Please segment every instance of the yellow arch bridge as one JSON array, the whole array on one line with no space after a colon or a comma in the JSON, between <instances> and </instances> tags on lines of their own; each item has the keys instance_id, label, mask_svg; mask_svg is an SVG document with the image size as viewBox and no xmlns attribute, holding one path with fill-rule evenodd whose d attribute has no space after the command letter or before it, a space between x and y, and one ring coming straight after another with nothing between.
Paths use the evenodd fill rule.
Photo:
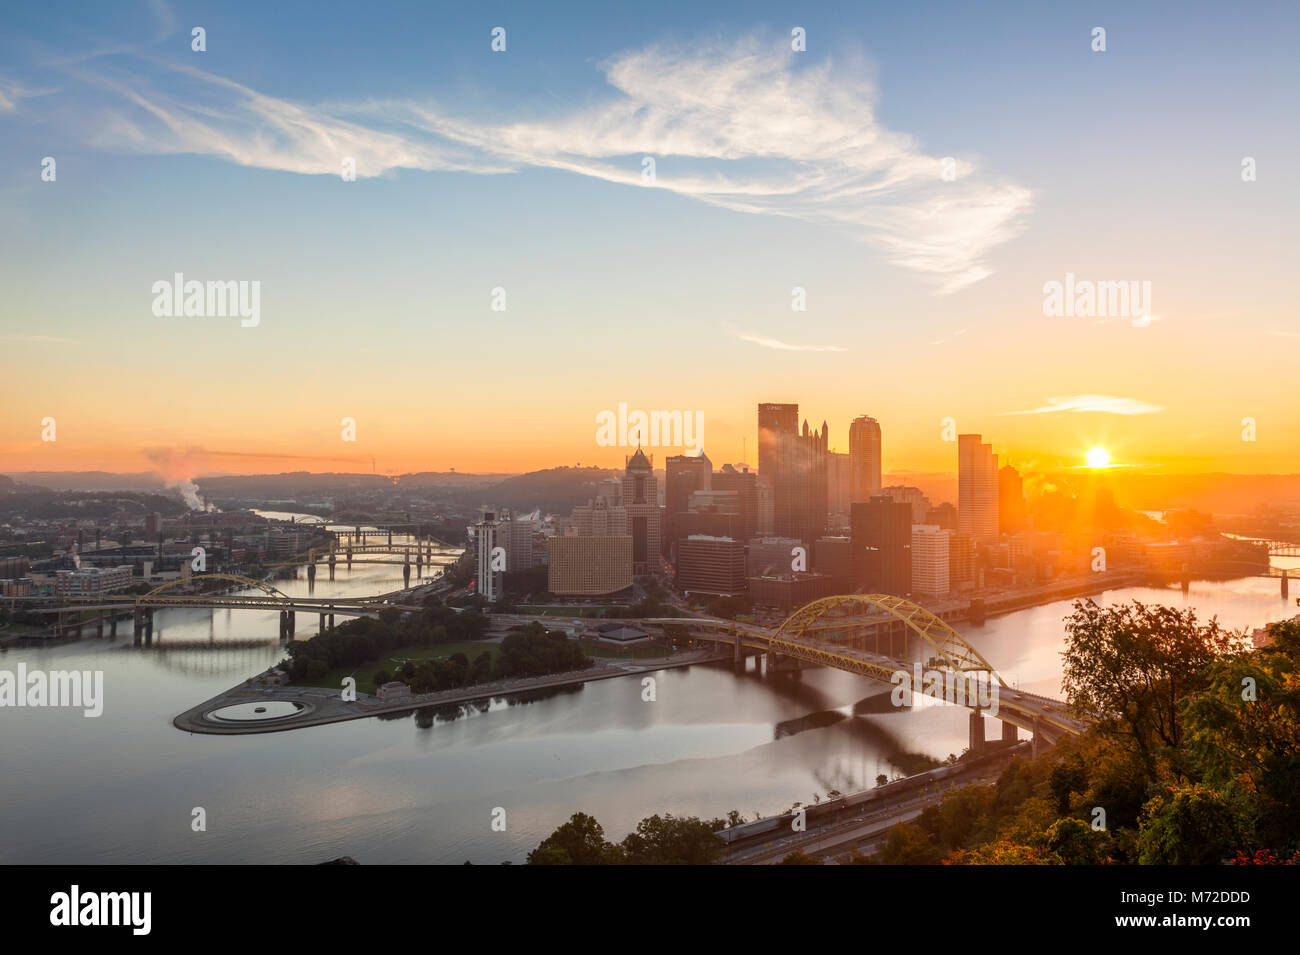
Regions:
<instances>
[{"instance_id":1,"label":"yellow arch bridge","mask_svg":"<svg viewBox=\"0 0 1300 955\"><path fill-rule=\"evenodd\" d=\"M984 748L983 715L996 716L1003 724L1003 741L1015 741L1017 728L1028 730L1036 741L1041 738L1053 743L1063 735L1084 731L1089 722L1075 716L1063 702L1008 687L992 665L955 628L924 608L901 597L879 594L823 597L798 609L775 630L739 622L700 617L640 619L643 624L686 626L699 638L732 645L734 661L740 661L747 652L767 655L769 671L806 663L839 669L896 686L901 672L913 677L920 665L928 673L940 672L950 684L974 687L982 683L987 696L996 700L996 707L981 708L979 695L964 692L956 701L971 708L971 750Z\"/></svg>"}]
</instances>

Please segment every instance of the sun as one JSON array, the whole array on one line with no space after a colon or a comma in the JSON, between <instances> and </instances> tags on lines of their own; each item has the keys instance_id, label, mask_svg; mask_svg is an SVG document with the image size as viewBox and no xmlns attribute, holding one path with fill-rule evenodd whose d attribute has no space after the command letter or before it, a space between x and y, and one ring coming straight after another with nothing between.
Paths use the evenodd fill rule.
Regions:
<instances>
[{"instance_id":1,"label":"sun","mask_svg":"<svg viewBox=\"0 0 1300 955\"><path fill-rule=\"evenodd\" d=\"M1094 447L1087 452L1086 457L1087 467L1095 469L1101 469L1109 467L1111 461L1109 452L1105 449L1100 447Z\"/></svg>"}]
</instances>

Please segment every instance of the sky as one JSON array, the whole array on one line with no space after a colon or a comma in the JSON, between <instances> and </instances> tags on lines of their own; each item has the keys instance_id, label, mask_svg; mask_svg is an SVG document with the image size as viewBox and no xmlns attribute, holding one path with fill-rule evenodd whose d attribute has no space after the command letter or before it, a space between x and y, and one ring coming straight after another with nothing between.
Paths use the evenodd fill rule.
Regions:
<instances>
[{"instance_id":1,"label":"sky","mask_svg":"<svg viewBox=\"0 0 1300 955\"><path fill-rule=\"evenodd\" d=\"M10 9L0 38L0 470L155 470L170 478L275 471L519 471L569 464L620 466L631 449L598 441L597 416L620 407L700 414L704 449L714 462L756 460L755 405L790 400L844 452L851 418L866 413L881 421L885 472L955 472L954 431L980 433L1004 459L1028 470L1081 466L1089 448L1106 447L1116 466L1171 472L1300 473L1298 253L1300 10L1295 4L788 4L579 4L205 4L144 0L107 5L47 3ZM160 306L156 283L257 282L257 321ZM1050 283L1064 283L1137 282L1128 312L1047 314ZM657 464L681 447L651 446Z\"/></svg>"}]
</instances>

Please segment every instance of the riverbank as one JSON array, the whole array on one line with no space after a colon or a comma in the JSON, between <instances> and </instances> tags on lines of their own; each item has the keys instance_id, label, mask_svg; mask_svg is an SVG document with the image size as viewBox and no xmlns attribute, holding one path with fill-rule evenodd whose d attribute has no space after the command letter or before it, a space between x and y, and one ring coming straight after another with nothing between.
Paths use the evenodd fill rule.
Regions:
<instances>
[{"instance_id":1,"label":"riverbank","mask_svg":"<svg viewBox=\"0 0 1300 955\"><path fill-rule=\"evenodd\" d=\"M498 697L569 686L715 661L730 661L732 652L719 653L712 650L695 650L665 659L650 658L610 660L584 670L519 680L498 681L384 702L367 694L359 694L355 702L343 702L338 690L313 687L260 687L246 681L176 716L172 721L175 727L187 732L215 735L242 735L278 732L305 727L408 712L428 707L463 704ZM299 715L258 722L252 721L236 723L218 721L210 715L227 707L254 703L285 702L305 704Z\"/></svg>"}]
</instances>

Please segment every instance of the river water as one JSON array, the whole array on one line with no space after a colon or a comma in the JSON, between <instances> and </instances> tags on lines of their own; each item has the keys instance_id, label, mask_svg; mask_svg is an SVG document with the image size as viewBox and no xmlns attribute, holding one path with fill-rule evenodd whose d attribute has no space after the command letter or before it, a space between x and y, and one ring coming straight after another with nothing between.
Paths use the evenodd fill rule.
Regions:
<instances>
[{"instance_id":1,"label":"river water","mask_svg":"<svg viewBox=\"0 0 1300 955\"><path fill-rule=\"evenodd\" d=\"M154 646L133 647L128 621L116 641L88 639L53 647L12 649L0 656L0 668L103 670L105 702L102 717L86 719L78 709L0 708L0 817L6 821L0 863L313 863L347 854L364 863L517 863L575 810L595 815L615 841L649 813L769 815L834 789L847 792L915 767L918 755L941 759L967 743L967 710L934 706L905 711L863 712L854 705L878 690L867 680L833 670L806 670L801 682L735 674L726 666L703 665L657 672L656 702L642 702L641 675L606 680L529 699L499 699L477 706L244 737L189 735L172 727L172 717L282 659L275 613L173 609L156 612ZM959 629L1012 685L1059 697L1062 622L1071 601L1061 601ZM1098 601L1139 600L1191 607L1232 627L1258 626L1297 612L1280 598L1277 580L1194 583L1190 591L1129 588L1100 595ZM374 594L402 586L401 566L360 565L318 575L313 596ZM276 585L289 594L308 594L306 575ZM190 821L199 806L206 813L206 831L194 832ZM298 614L299 636L314 632L316 619ZM496 809L505 809L506 831L492 828ZM1300 568L1300 558L1275 558L1276 565Z\"/></svg>"}]
</instances>

